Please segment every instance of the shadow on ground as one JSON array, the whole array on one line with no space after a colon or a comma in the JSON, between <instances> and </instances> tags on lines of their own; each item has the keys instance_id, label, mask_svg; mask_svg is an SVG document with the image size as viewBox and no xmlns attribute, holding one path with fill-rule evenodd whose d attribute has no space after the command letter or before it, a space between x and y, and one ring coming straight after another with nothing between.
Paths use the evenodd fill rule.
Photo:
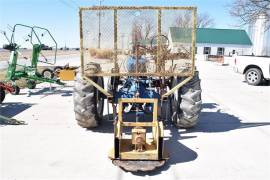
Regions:
<instances>
[{"instance_id":1,"label":"shadow on ground","mask_svg":"<svg viewBox=\"0 0 270 180\"><path fill-rule=\"evenodd\" d=\"M49 96L50 95L54 95L58 94L62 96L72 96L73 91L71 90L66 90L62 88L69 87L71 86L65 86L63 87L51 87L37 88L34 90L30 90L28 94L28 98L29 97L37 95L43 95L43 97Z\"/></svg>"},{"instance_id":2,"label":"shadow on ground","mask_svg":"<svg viewBox=\"0 0 270 180\"><path fill-rule=\"evenodd\" d=\"M207 103L203 104L203 111L201 112L199 121L197 125L193 128L186 131L185 133L194 132L207 132L212 133L219 132L223 132L240 129L247 128L249 128L261 126L270 125L270 122L241 122L242 120L235 116L222 111L222 109L219 109L219 105L214 103Z\"/></svg>"},{"instance_id":3,"label":"shadow on ground","mask_svg":"<svg viewBox=\"0 0 270 180\"><path fill-rule=\"evenodd\" d=\"M237 117L222 111L222 109L219 109L219 105L214 103L204 103L203 106L203 111L201 112L199 122L196 127L192 128L193 129L181 130L177 129L176 127L172 125L169 120L165 121L165 129L169 129L170 133L170 137L166 137L165 146L169 152L170 158L163 167L162 167L150 172L137 172L132 174L140 176L150 175L150 176L154 175L159 174L163 171L167 170L170 166L175 164L193 161L198 157L198 154L193 150L181 143L181 140L189 138L195 138L198 136L189 136L189 133L196 132L212 133L225 132L233 130L263 126L270 125L270 122L255 122L249 123L243 122ZM113 133L113 126L112 115L109 115L109 119L107 115L103 118L101 125L97 128L91 130L95 132L106 133Z\"/></svg>"},{"instance_id":4,"label":"shadow on ground","mask_svg":"<svg viewBox=\"0 0 270 180\"><path fill-rule=\"evenodd\" d=\"M270 80L262 80L262 82L258 85L256 86L270 86ZM248 82L245 80L241 82L246 83ZM251 86L251 85L250 84L250 86Z\"/></svg>"},{"instance_id":5,"label":"shadow on ground","mask_svg":"<svg viewBox=\"0 0 270 180\"><path fill-rule=\"evenodd\" d=\"M36 104L30 104L18 102L8 102L10 103L6 103L0 104L0 115L10 118L11 118L22 112L26 110ZM2 125L1 123L0 125Z\"/></svg>"}]
</instances>

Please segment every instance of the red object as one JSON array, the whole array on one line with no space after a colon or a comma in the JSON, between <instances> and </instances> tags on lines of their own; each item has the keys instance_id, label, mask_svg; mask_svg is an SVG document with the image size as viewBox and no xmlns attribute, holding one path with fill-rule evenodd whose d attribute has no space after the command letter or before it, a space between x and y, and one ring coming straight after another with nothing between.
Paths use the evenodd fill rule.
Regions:
<instances>
[{"instance_id":1,"label":"red object","mask_svg":"<svg viewBox=\"0 0 270 180\"><path fill-rule=\"evenodd\" d=\"M10 93L14 92L15 90L13 86L12 85L1 82L0 83L0 88L1 86L4 90L9 92Z\"/></svg>"}]
</instances>

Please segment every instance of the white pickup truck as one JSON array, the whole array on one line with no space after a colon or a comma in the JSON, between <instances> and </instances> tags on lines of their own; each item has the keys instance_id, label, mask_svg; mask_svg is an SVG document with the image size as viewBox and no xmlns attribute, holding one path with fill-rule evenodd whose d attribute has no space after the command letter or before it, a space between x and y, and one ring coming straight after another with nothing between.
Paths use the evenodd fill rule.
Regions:
<instances>
[{"instance_id":1,"label":"white pickup truck","mask_svg":"<svg viewBox=\"0 0 270 180\"><path fill-rule=\"evenodd\" d=\"M245 74L245 78L246 82L250 85L258 85L264 80L270 80L270 57L249 56L239 56L235 55L234 57L233 55L234 61L234 71L243 74Z\"/></svg>"}]
</instances>

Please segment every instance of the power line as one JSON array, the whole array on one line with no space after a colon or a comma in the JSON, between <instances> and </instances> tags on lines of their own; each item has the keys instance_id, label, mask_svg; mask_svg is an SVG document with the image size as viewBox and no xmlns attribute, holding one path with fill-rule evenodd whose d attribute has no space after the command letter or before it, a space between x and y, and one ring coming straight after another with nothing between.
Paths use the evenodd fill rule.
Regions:
<instances>
[{"instance_id":1,"label":"power line","mask_svg":"<svg viewBox=\"0 0 270 180\"><path fill-rule=\"evenodd\" d=\"M70 8L77 12L77 10L78 12L77 7L76 8L71 4L63 0L60 0L58 1Z\"/></svg>"},{"instance_id":2,"label":"power line","mask_svg":"<svg viewBox=\"0 0 270 180\"><path fill-rule=\"evenodd\" d=\"M70 0L70 2L72 2L78 9L80 5L75 1L77 0Z\"/></svg>"}]
</instances>

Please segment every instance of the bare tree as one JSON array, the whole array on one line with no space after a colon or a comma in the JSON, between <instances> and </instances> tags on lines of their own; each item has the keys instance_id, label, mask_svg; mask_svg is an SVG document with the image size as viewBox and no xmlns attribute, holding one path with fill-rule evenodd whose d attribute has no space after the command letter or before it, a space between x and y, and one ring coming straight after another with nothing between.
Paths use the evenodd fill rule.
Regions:
<instances>
[{"instance_id":1,"label":"bare tree","mask_svg":"<svg viewBox=\"0 0 270 180\"><path fill-rule=\"evenodd\" d=\"M185 14L180 14L177 16L176 17L174 23L175 21L175 26L184 28L193 27L191 26L193 21L192 22L192 17L190 13L186 12Z\"/></svg>"},{"instance_id":2,"label":"bare tree","mask_svg":"<svg viewBox=\"0 0 270 180\"><path fill-rule=\"evenodd\" d=\"M269 29L270 27L270 0L235 0L231 6L230 4L230 14L235 17L238 17L243 25L254 23L258 18L263 17L265 18L266 28Z\"/></svg>"},{"instance_id":3,"label":"bare tree","mask_svg":"<svg viewBox=\"0 0 270 180\"><path fill-rule=\"evenodd\" d=\"M197 22L197 27L200 28L213 27L215 25L214 20L214 19L210 17L208 13L202 13L198 15Z\"/></svg>"},{"instance_id":4,"label":"bare tree","mask_svg":"<svg viewBox=\"0 0 270 180\"><path fill-rule=\"evenodd\" d=\"M132 42L134 43L142 39L142 25L138 22L140 21L134 21L132 25Z\"/></svg>"},{"instance_id":5,"label":"bare tree","mask_svg":"<svg viewBox=\"0 0 270 180\"><path fill-rule=\"evenodd\" d=\"M132 39L133 43L138 41L141 40L149 40L154 33L154 25L150 18L144 17L145 18L140 18L133 21L132 28Z\"/></svg>"},{"instance_id":6,"label":"bare tree","mask_svg":"<svg viewBox=\"0 0 270 180\"><path fill-rule=\"evenodd\" d=\"M192 19L192 15L188 12L184 14L181 14L176 17L174 22L175 22L174 26L181 27L185 28L192 27L193 20ZM197 28L203 28L210 27L214 26L214 19L210 17L208 13L200 13L202 14L198 14L197 21Z\"/></svg>"}]
</instances>

